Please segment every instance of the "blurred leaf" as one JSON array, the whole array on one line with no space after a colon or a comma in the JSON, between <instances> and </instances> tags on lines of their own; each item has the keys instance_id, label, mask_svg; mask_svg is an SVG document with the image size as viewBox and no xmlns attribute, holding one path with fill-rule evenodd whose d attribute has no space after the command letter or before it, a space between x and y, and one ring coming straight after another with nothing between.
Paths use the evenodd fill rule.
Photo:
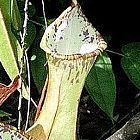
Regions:
<instances>
[{"instance_id":1,"label":"blurred leaf","mask_svg":"<svg viewBox=\"0 0 140 140\"><path fill-rule=\"evenodd\" d=\"M47 24L49 25L53 22L54 22L56 18L51 18L53 19L47 19Z\"/></svg>"},{"instance_id":2,"label":"blurred leaf","mask_svg":"<svg viewBox=\"0 0 140 140\"><path fill-rule=\"evenodd\" d=\"M17 40L13 34L12 35L11 29L10 22L11 24L10 13L10 2L4 2L4 0L1 0L0 3L0 21L0 47L1 45L0 54L0 60L3 66L11 79L15 79L14 78L19 72L17 62L18 64L18 57L20 61L19 55L20 57L21 51L20 46ZM12 69L11 67L12 65Z\"/></svg>"},{"instance_id":3,"label":"blurred leaf","mask_svg":"<svg viewBox=\"0 0 140 140\"><path fill-rule=\"evenodd\" d=\"M10 8L10 1L0 0L0 61L8 75L12 81L18 75L19 75L20 62L21 58L21 49L18 41L12 32L11 27L11 23ZM25 87L23 87L23 95L27 100L28 96L27 91L26 92ZM16 20L17 22L19 17L16 17L16 13L15 15L14 13L15 17L13 17L18 19L14 20L13 24L14 24ZM14 25L13 25L16 29L20 28L15 26L19 26L16 24ZM16 10L19 8L17 8L16 7L14 12L19 12L17 11ZM13 6L14 7L17 5ZM16 2L15 0L14 2Z\"/></svg>"},{"instance_id":4,"label":"blurred leaf","mask_svg":"<svg viewBox=\"0 0 140 140\"><path fill-rule=\"evenodd\" d=\"M130 43L126 45L125 44L122 48L122 51L124 55L124 56L121 60L121 64L126 74L136 87L140 89L140 42L133 42L135 43Z\"/></svg>"},{"instance_id":5,"label":"blurred leaf","mask_svg":"<svg viewBox=\"0 0 140 140\"><path fill-rule=\"evenodd\" d=\"M112 36L110 35L105 35L104 38L106 42L110 42L112 38Z\"/></svg>"},{"instance_id":6,"label":"blurred leaf","mask_svg":"<svg viewBox=\"0 0 140 140\"><path fill-rule=\"evenodd\" d=\"M12 115L2 110L0 110L0 117L7 117Z\"/></svg>"},{"instance_id":7,"label":"blurred leaf","mask_svg":"<svg viewBox=\"0 0 140 140\"><path fill-rule=\"evenodd\" d=\"M36 11L35 6L30 2L29 1L28 9L28 13L29 17L35 16L34 15Z\"/></svg>"},{"instance_id":8,"label":"blurred leaf","mask_svg":"<svg viewBox=\"0 0 140 140\"><path fill-rule=\"evenodd\" d=\"M12 123L10 122L14 122L18 119L14 119L8 116L4 116L4 117L8 117L8 118L0 121L0 123L7 124Z\"/></svg>"},{"instance_id":9,"label":"blurred leaf","mask_svg":"<svg viewBox=\"0 0 140 140\"><path fill-rule=\"evenodd\" d=\"M111 118L113 118L113 111L115 103L116 95L116 90L114 74L113 74L111 62L109 58L105 52L101 54L103 55L99 57L98 57L96 62L94 66L92 68L86 80L86 84L85 82L86 88L87 90L96 104Z\"/></svg>"},{"instance_id":10,"label":"blurred leaf","mask_svg":"<svg viewBox=\"0 0 140 140\"><path fill-rule=\"evenodd\" d=\"M34 45L32 45L31 50L31 56L35 56L35 60L33 61L31 61L31 70L35 84L36 85L39 92L40 94L44 85L47 73L47 71L44 65L46 62L46 54L40 47L40 41L44 32L44 31L43 27L40 31L40 32L37 36L35 40ZM35 46L37 47L34 47Z\"/></svg>"},{"instance_id":11,"label":"blurred leaf","mask_svg":"<svg viewBox=\"0 0 140 140\"><path fill-rule=\"evenodd\" d=\"M16 0L11 0L11 15L9 16L11 16L10 20L11 18L11 23L13 27L16 31L21 30L22 26L21 16L18 8Z\"/></svg>"},{"instance_id":12,"label":"blurred leaf","mask_svg":"<svg viewBox=\"0 0 140 140\"><path fill-rule=\"evenodd\" d=\"M30 47L34 40L36 35L36 28L34 24L29 22L27 28L27 35L25 39L25 44L26 48Z\"/></svg>"}]
</instances>

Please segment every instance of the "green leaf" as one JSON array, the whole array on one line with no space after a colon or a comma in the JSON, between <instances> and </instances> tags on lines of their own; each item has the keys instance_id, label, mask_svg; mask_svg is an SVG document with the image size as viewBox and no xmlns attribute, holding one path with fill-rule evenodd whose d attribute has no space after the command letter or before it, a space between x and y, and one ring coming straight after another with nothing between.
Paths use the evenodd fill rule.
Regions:
<instances>
[{"instance_id":1,"label":"green leaf","mask_svg":"<svg viewBox=\"0 0 140 140\"><path fill-rule=\"evenodd\" d=\"M27 35L25 39L25 44L26 48L30 47L34 40L36 35L36 29L34 24L29 22L27 28Z\"/></svg>"},{"instance_id":2,"label":"green leaf","mask_svg":"<svg viewBox=\"0 0 140 140\"><path fill-rule=\"evenodd\" d=\"M2 110L0 110L0 117L7 117L12 115Z\"/></svg>"},{"instance_id":3,"label":"green leaf","mask_svg":"<svg viewBox=\"0 0 140 140\"><path fill-rule=\"evenodd\" d=\"M122 51L124 55L124 57L122 57L121 62L122 67L124 70L126 74L135 86L140 89L140 42L133 42L135 43L130 43L126 45L125 44L122 48Z\"/></svg>"},{"instance_id":4,"label":"green leaf","mask_svg":"<svg viewBox=\"0 0 140 140\"><path fill-rule=\"evenodd\" d=\"M51 18L53 19L47 19L47 24L49 25L57 19L55 18Z\"/></svg>"},{"instance_id":5,"label":"green leaf","mask_svg":"<svg viewBox=\"0 0 140 140\"><path fill-rule=\"evenodd\" d=\"M44 31L43 27L40 31L40 32L37 36L33 45L32 44L30 51L31 49L31 57L32 55L31 59L33 59L33 55L35 59L32 61L31 62L31 70L34 81L37 88L40 94L41 92L41 91L44 85L47 73L46 69L44 65L46 62L46 56L45 52L41 49L39 44L43 33L42 31ZM35 46L37 47L34 47Z\"/></svg>"},{"instance_id":6,"label":"green leaf","mask_svg":"<svg viewBox=\"0 0 140 140\"><path fill-rule=\"evenodd\" d=\"M35 16L34 15L36 11L35 6L30 2L29 1L28 9L28 13L29 17Z\"/></svg>"},{"instance_id":7,"label":"green leaf","mask_svg":"<svg viewBox=\"0 0 140 140\"><path fill-rule=\"evenodd\" d=\"M10 7L11 9L10 1L0 0L0 61L8 75L12 81L19 73L20 64L21 56L21 48L17 39L12 32L11 26L11 22ZM12 22L14 28L17 29L19 28L17 22L19 17L16 17L17 14L14 14L14 18L17 20L14 19L14 22ZM23 89L23 94L24 98L28 99L28 95L26 90L24 86ZM19 12L15 10L19 9L17 8L16 7L14 12ZM17 2L15 0L13 4ZM16 5L12 6L14 7L18 6Z\"/></svg>"},{"instance_id":8,"label":"green leaf","mask_svg":"<svg viewBox=\"0 0 140 140\"><path fill-rule=\"evenodd\" d=\"M11 15L9 16L11 16L10 20L11 18L11 23L14 29L17 31L21 30L22 26L22 22L21 17L17 4L16 0L11 0Z\"/></svg>"},{"instance_id":9,"label":"green leaf","mask_svg":"<svg viewBox=\"0 0 140 140\"><path fill-rule=\"evenodd\" d=\"M110 118L113 118L113 111L115 103L116 95L116 88L114 74L113 74L111 62L109 58L105 52L101 55L103 56L98 57L97 60L95 64L92 68L86 80L86 81L85 85L87 90L94 101Z\"/></svg>"},{"instance_id":10,"label":"green leaf","mask_svg":"<svg viewBox=\"0 0 140 140\"><path fill-rule=\"evenodd\" d=\"M0 2L0 34L0 60L4 68L8 74L11 79L14 79L19 72L18 67L18 62L20 58L19 57L21 53L20 47L18 42L14 35L13 35L11 30L10 9L10 2L2 0Z\"/></svg>"}]
</instances>

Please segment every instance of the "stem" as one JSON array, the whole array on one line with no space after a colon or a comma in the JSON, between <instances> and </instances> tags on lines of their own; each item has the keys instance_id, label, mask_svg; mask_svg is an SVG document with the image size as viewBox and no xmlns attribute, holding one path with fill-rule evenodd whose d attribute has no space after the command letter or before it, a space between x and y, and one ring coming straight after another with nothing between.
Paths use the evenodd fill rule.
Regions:
<instances>
[{"instance_id":1,"label":"stem","mask_svg":"<svg viewBox=\"0 0 140 140\"><path fill-rule=\"evenodd\" d=\"M27 78L30 78L29 70L28 59L26 50L25 45L25 38L27 33L27 29L28 15L27 11L28 9L28 0L25 1L24 14L24 18L23 29L23 33L20 32L21 42L22 55L21 60L21 67L20 71L21 79L21 91L19 97L19 103L18 108L19 114L18 125L18 129L20 129L21 121L21 107L22 97L22 93L24 81L25 79L24 80L23 76L25 73L25 66L27 61L27 65L28 75L29 77ZM31 104L30 103L30 98L28 101L28 106ZM26 122L25 130L26 129L28 122L28 120ZM29 106L28 108L27 115L28 116L29 112ZM29 93L29 99L30 97L30 92ZM30 91L30 89L28 90ZM29 84L30 86L30 83ZM27 118L28 119L28 117Z\"/></svg>"},{"instance_id":2,"label":"stem","mask_svg":"<svg viewBox=\"0 0 140 140\"><path fill-rule=\"evenodd\" d=\"M47 88L48 84L48 76L47 76L44 87L43 88L41 96L38 104L36 113L35 118L35 122L39 116L43 102L46 95Z\"/></svg>"},{"instance_id":3,"label":"stem","mask_svg":"<svg viewBox=\"0 0 140 140\"><path fill-rule=\"evenodd\" d=\"M44 0L42 0L42 4L43 12L43 16L45 21L45 25L47 29L47 21L45 11Z\"/></svg>"},{"instance_id":4,"label":"stem","mask_svg":"<svg viewBox=\"0 0 140 140\"><path fill-rule=\"evenodd\" d=\"M29 95L28 93L29 97L28 102L27 114L25 126L24 132L25 131L27 130L29 118L30 108L31 96L30 91L31 87L30 80L31 79L30 72L29 62L27 54L27 52L28 48L25 52L25 54L27 65L27 70L28 80L29 92L28 90Z\"/></svg>"},{"instance_id":5,"label":"stem","mask_svg":"<svg viewBox=\"0 0 140 140\"><path fill-rule=\"evenodd\" d=\"M134 139L138 136L140 135L140 112L139 112L135 115L128 121L126 123L122 128L117 131L112 135L108 138L105 140L130 140Z\"/></svg>"}]
</instances>

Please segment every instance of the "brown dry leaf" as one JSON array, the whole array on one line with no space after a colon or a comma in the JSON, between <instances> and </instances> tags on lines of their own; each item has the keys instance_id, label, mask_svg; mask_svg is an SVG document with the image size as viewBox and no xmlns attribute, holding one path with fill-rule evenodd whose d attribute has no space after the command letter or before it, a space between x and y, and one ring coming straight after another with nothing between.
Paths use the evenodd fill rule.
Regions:
<instances>
[{"instance_id":1,"label":"brown dry leaf","mask_svg":"<svg viewBox=\"0 0 140 140\"><path fill-rule=\"evenodd\" d=\"M0 83L0 107L6 99L18 88L20 84L19 83L20 76L18 74L13 81L9 86L7 86L4 84Z\"/></svg>"}]
</instances>

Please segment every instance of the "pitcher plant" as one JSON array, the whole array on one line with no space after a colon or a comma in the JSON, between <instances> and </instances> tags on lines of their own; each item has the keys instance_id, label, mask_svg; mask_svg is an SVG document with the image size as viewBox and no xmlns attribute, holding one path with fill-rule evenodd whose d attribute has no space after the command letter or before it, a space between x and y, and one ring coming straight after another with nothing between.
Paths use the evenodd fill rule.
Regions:
<instances>
[{"instance_id":1,"label":"pitcher plant","mask_svg":"<svg viewBox=\"0 0 140 140\"><path fill-rule=\"evenodd\" d=\"M97 57L102 51L106 49L107 45L101 35L91 24L83 13L81 8L77 1L73 1L72 5L67 8L54 22L47 27L42 39L40 46L46 53L47 62L48 66L48 73L47 87L46 93L43 105L39 115L38 115L36 120L32 127L27 130L26 135L31 137L27 139L48 140L76 140L76 128L78 107L82 90L84 85L85 80L87 76ZM0 128L2 128L2 125L0 125Z\"/></svg>"},{"instance_id":2,"label":"pitcher plant","mask_svg":"<svg viewBox=\"0 0 140 140\"><path fill-rule=\"evenodd\" d=\"M46 51L48 67L49 72L48 75L48 85L46 95L42 109L38 118L34 125L26 133L35 138L45 140L56 140L58 139L63 140L67 139L68 140L76 140L76 125L78 108L80 97L85 80L98 55L107 47L106 43L99 33L92 25L87 19L83 13L79 4L74 4L67 8L46 30L42 39L41 44L41 48Z\"/></svg>"}]
</instances>

